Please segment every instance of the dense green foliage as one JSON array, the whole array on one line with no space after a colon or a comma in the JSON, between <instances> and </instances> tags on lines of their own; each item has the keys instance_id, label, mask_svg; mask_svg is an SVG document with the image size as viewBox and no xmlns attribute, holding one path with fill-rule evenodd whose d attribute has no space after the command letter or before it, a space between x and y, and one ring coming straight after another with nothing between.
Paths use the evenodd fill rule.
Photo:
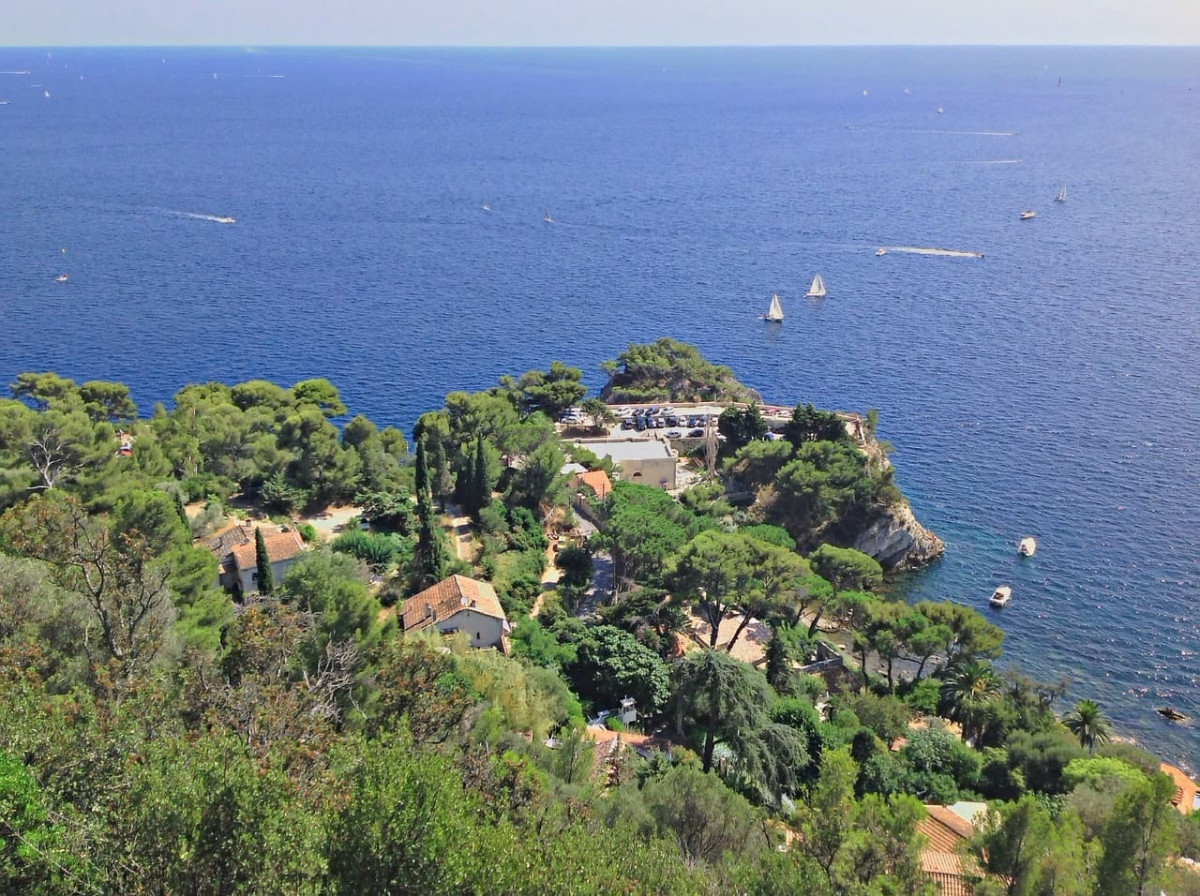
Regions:
<instances>
[{"instance_id":1,"label":"dense green foliage","mask_svg":"<svg viewBox=\"0 0 1200 896\"><path fill-rule=\"evenodd\" d=\"M728 367L713 364L702 357L696 347L667 338L662 338L651 344L632 344L614 360L602 365L611 377L604 390L604 396L609 402L620 403L638 402L754 401L758 395L738 382Z\"/></svg>"},{"instance_id":2,"label":"dense green foliage","mask_svg":"<svg viewBox=\"0 0 1200 896\"><path fill-rule=\"evenodd\" d=\"M1084 699L1060 719L1054 706L1064 690L996 666L1004 633L967 606L889 601L878 562L844 545L848 530L895 496L889 473L857 449L837 416L798 405L784 440L767 441L752 403L727 419L727 476L754 494L747 508L713 476L678 501L656 489L620 482L593 510L602 531L582 547L560 540L558 594L541 587L552 532L567 530L562 449L550 421L584 397L580 371L557 362L476 394L456 392L417 425L414 465L401 435L358 416L337 429L347 410L328 381L192 385L140 422L125 387L34 373L18 377L0 415L0 892L29 893L638 893L927 896L932 884L919 872L921 802L994 801L970 848L981 874L975 893L1147 895L1181 886L1174 855L1200 856L1200 828L1170 808L1171 785L1148 754L1114 742L1100 706ZM216 588L216 559L190 539L215 527L232 492L278 509L355 498L370 529L351 524L329 544L309 532L310 548L274 583L259 550L259 591L238 608ZM513 624L511 654L469 648L467 636L400 631L391 604L456 570L491 580ZM623 353L609 388L674 397L752 397L690 347L664 340ZM615 708L625 696L636 701L636 724L610 723L626 743L655 734L640 754L584 727L584 715ZM617 594L599 608L581 605L604 552L612 556ZM847 669L823 679L799 668L830 649L820 639L839 638ZM452 551L445 530L456 500L474 522ZM761 669L736 657L765 628L770 633ZM211 496L205 509L186 513L181 499Z\"/></svg>"}]
</instances>

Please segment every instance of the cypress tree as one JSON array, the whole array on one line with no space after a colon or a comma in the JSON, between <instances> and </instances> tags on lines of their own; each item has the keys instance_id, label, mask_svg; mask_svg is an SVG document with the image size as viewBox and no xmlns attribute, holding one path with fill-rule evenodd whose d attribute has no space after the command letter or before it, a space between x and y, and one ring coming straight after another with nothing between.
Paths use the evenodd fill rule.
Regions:
<instances>
[{"instance_id":1,"label":"cypress tree","mask_svg":"<svg viewBox=\"0 0 1200 896\"><path fill-rule=\"evenodd\" d=\"M419 588L425 588L445 578L448 562L444 542L434 516L434 512L427 493L418 496L417 513L419 518L418 539L415 552L416 570Z\"/></svg>"},{"instance_id":2,"label":"cypress tree","mask_svg":"<svg viewBox=\"0 0 1200 896\"><path fill-rule=\"evenodd\" d=\"M261 529L256 526L255 533L255 540L258 590L260 594L268 596L273 593L274 588L272 567L268 555L264 536Z\"/></svg>"},{"instance_id":3,"label":"cypress tree","mask_svg":"<svg viewBox=\"0 0 1200 896\"><path fill-rule=\"evenodd\" d=\"M480 510L491 504L491 484L488 477L487 462L483 434L478 434L474 460L472 468L472 481L470 489L470 512L478 523Z\"/></svg>"},{"instance_id":4,"label":"cypress tree","mask_svg":"<svg viewBox=\"0 0 1200 896\"><path fill-rule=\"evenodd\" d=\"M791 660L787 646L782 636L778 626L774 626L765 651L766 667L765 671L768 682L781 694L785 694L791 691L792 677Z\"/></svg>"},{"instance_id":5,"label":"cypress tree","mask_svg":"<svg viewBox=\"0 0 1200 896\"><path fill-rule=\"evenodd\" d=\"M422 436L417 439L416 450L415 487L417 497L419 502L422 495L430 492L430 481L426 455L425 438Z\"/></svg>"}]
</instances>

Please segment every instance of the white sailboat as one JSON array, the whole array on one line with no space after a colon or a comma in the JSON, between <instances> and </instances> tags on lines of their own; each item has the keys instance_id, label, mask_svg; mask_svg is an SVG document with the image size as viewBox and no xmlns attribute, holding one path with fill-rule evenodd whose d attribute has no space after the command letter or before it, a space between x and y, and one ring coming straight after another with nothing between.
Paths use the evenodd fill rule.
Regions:
<instances>
[{"instance_id":1,"label":"white sailboat","mask_svg":"<svg viewBox=\"0 0 1200 896\"><path fill-rule=\"evenodd\" d=\"M818 273L814 277L806 296L812 298L823 298L827 295L825 283L822 276Z\"/></svg>"},{"instance_id":2,"label":"white sailboat","mask_svg":"<svg viewBox=\"0 0 1200 896\"><path fill-rule=\"evenodd\" d=\"M549 211L545 209L542 220L545 223L554 223L554 219L550 215Z\"/></svg>"},{"instance_id":3,"label":"white sailboat","mask_svg":"<svg viewBox=\"0 0 1200 896\"><path fill-rule=\"evenodd\" d=\"M784 314L778 294L774 294L767 312L760 319L772 322L781 322L784 318Z\"/></svg>"},{"instance_id":4,"label":"white sailboat","mask_svg":"<svg viewBox=\"0 0 1200 896\"><path fill-rule=\"evenodd\" d=\"M1068 196L1067 193L1067 186L1065 182L1062 188L1056 197L1054 201L1062 203L1067 201Z\"/></svg>"}]
</instances>

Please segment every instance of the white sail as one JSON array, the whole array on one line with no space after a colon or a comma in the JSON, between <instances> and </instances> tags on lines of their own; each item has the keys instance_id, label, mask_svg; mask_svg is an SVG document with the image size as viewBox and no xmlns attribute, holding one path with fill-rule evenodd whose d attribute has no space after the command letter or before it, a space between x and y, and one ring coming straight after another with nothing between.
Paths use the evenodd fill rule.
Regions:
<instances>
[{"instance_id":1,"label":"white sail","mask_svg":"<svg viewBox=\"0 0 1200 896\"><path fill-rule=\"evenodd\" d=\"M784 320L784 314L778 294L774 294L768 310L763 319L768 321L777 322Z\"/></svg>"},{"instance_id":2,"label":"white sail","mask_svg":"<svg viewBox=\"0 0 1200 896\"><path fill-rule=\"evenodd\" d=\"M815 297L822 298L826 296L826 288L823 278L820 274L816 274L813 279L812 283L809 290L806 294L807 297Z\"/></svg>"},{"instance_id":3,"label":"white sail","mask_svg":"<svg viewBox=\"0 0 1200 896\"><path fill-rule=\"evenodd\" d=\"M1060 202L1065 202L1067 199L1067 186L1065 182L1055 201Z\"/></svg>"}]
</instances>

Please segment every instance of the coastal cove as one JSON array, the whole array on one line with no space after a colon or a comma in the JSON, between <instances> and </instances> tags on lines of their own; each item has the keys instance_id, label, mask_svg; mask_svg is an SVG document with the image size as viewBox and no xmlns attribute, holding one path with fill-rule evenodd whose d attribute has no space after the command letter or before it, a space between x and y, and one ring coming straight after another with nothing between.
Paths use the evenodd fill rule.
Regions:
<instances>
[{"instance_id":1,"label":"coastal cove","mask_svg":"<svg viewBox=\"0 0 1200 896\"><path fill-rule=\"evenodd\" d=\"M1192 50L1045 50L352 51L0 50L0 83L5 253L0 259L0 382L32 369L128 382L144 413L187 381L297 380L328 374L350 407L405 432L451 388L486 389L503 373L545 367L553 357L582 366L593 392L605 383L597 365L630 344L669 333L729 367L769 402L880 410L880 436L894 443L897 481L921 521L946 541L945 558L896 584L910 599L954 600L984 612L997 584L1013 586L1012 604L989 617L1006 631L1005 656L1041 679L1073 678L1072 695L1095 697L1120 731L1171 759L1200 763L1200 733L1155 715L1168 702L1193 715L1199 704L1196 534L1200 530L1199 283L1192 255L1200 184L1186 141L1200 124L1200 53ZM876 252L878 247L948 247L984 258ZM788 316L777 328L756 320L776 291ZM829 287L824 301L801 295L818 270ZM1034 534L1038 555L1020 560L1016 539ZM1051 201L1065 179L1072 192L1060 209Z\"/></svg>"}]
</instances>

